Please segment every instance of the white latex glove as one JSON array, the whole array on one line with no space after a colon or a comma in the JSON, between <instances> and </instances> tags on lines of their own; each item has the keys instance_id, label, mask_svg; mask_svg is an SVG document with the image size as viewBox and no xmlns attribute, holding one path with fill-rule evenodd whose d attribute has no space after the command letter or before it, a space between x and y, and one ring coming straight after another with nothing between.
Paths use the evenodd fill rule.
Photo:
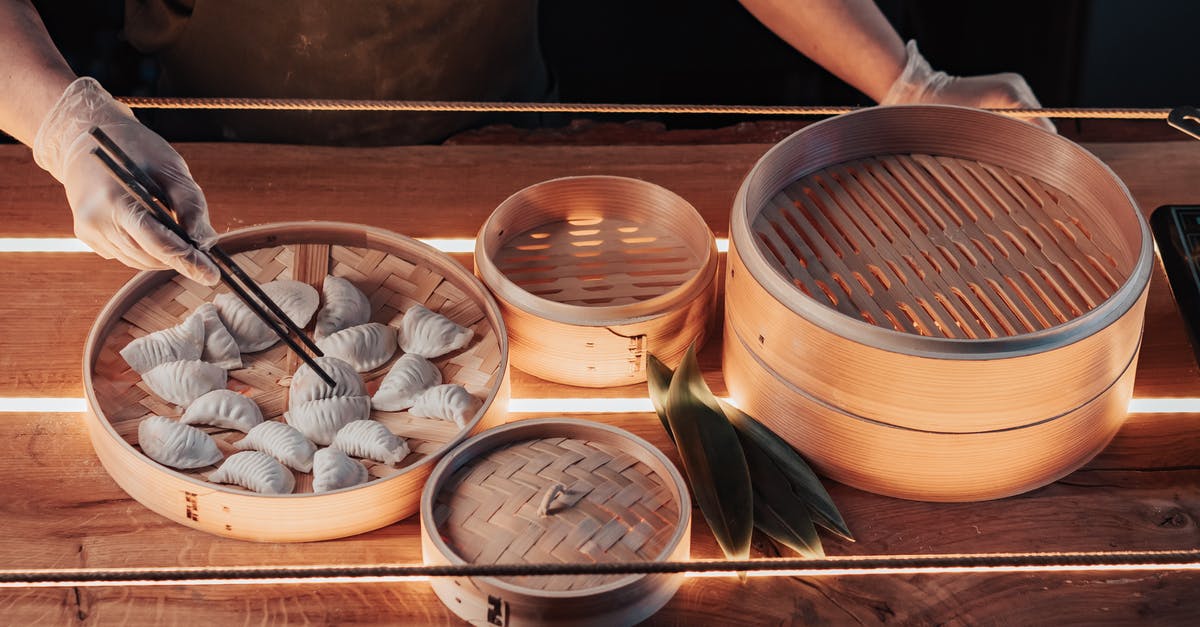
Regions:
<instances>
[{"instance_id":1,"label":"white latex glove","mask_svg":"<svg viewBox=\"0 0 1200 627\"><path fill-rule=\"evenodd\" d=\"M164 190L170 205L192 240L205 250L216 240L216 233L210 224L205 198L179 154L162 138L137 121L128 107L116 101L94 79L83 77L71 83L40 125L33 146L35 161L63 184L74 216L74 229L77 237L106 259L116 259L129 266L140 269L158 269L169 267L202 284L211 285L218 283L219 275L211 260L157 222L109 173L92 151L98 145L89 133L92 127L99 126Z\"/></svg>"},{"instance_id":2,"label":"white latex glove","mask_svg":"<svg viewBox=\"0 0 1200 627\"><path fill-rule=\"evenodd\" d=\"M1041 108L1040 104L1023 77L1015 73L1004 73L966 77L955 77L940 71L935 72L919 52L915 41L910 40L906 45L907 61L904 69L879 104L948 104L979 108ZM1023 120L1052 132L1057 132L1054 124L1045 118L1026 118Z\"/></svg>"}]
</instances>

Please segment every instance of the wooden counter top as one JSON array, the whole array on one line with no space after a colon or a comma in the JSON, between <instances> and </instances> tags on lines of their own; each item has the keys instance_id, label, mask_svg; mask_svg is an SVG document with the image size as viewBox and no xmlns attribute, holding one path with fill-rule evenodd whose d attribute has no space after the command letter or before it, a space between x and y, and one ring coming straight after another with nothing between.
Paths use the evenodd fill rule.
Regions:
<instances>
[{"instance_id":1,"label":"wooden counter top","mask_svg":"<svg viewBox=\"0 0 1200 627\"><path fill-rule=\"evenodd\" d=\"M531 183L573 174L613 174L642 178L674 190L698 208L719 238L726 236L729 211L737 186L767 145L627 146L446 146L367 149L188 144L178 146L207 195L218 231L272 221L330 219L368 224L423 238L471 238L493 208L511 193ZM1085 468L1042 489L1004 500L969 504L928 504L886 498L826 482L858 541L854 544L823 536L829 555L866 555L1177 549L1200 548L1200 413L1133 414L1112 444ZM418 524L412 519L358 537L310 544L257 544L219 538L169 522L127 497L99 465L79 414L0 412L0 569L420 563ZM1186 623L1200 614L1200 572L1167 572L1048 572L848 576L812 578L691 578L649 624L912 623ZM407 583L0 589L0 622L210 624L281 622L433 624L457 621L422 582ZM102 305L134 271L87 253L0 253L0 397L82 398L81 357L84 338ZM1147 215L1162 203L1200 204L1200 142L1088 144L1124 180ZM1200 374L1160 264L1152 278L1135 398L1200 397ZM72 237L71 218L60 186L32 163L27 148L0 145L0 237ZM513 398L645 397L643 385L595 391L547 383L513 370ZM676 457L654 415L603 413L584 416L626 428ZM697 511L692 542L695 558L718 558L720 551ZM718 336L702 351L702 364L714 392L722 393ZM755 534L754 557L781 554L770 542ZM469 267L469 253L455 256Z\"/></svg>"}]
</instances>

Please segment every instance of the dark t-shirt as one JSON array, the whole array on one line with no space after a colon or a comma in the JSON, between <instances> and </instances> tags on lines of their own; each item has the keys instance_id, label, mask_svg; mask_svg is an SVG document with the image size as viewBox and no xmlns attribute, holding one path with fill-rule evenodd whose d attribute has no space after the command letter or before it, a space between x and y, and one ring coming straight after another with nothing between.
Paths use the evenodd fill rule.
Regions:
<instances>
[{"instance_id":1,"label":"dark t-shirt","mask_svg":"<svg viewBox=\"0 0 1200 627\"><path fill-rule=\"evenodd\" d=\"M156 55L161 65L160 94L176 96L518 101L545 99L548 81L537 38L537 0L126 0L125 34L140 51ZM177 139L223 138L246 141L355 144L359 145L421 143L441 140L453 132L485 121L474 113L346 112L158 111L154 124Z\"/></svg>"}]
</instances>

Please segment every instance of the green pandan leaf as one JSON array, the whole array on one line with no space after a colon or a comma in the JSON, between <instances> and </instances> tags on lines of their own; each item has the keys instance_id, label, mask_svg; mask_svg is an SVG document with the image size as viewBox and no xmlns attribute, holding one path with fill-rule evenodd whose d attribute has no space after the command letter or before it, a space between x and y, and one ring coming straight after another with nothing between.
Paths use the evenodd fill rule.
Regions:
<instances>
[{"instance_id":1,"label":"green pandan leaf","mask_svg":"<svg viewBox=\"0 0 1200 627\"><path fill-rule=\"evenodd\" d=\"M667 396L672 377L674 372L654 355L650 354L647 357L647 381L649 397L654 408L668 435L674 444L674 439L667 416L666 409Z\"/></svg>"},{"instance_id":2,"label":"green pandan leaf","mask_svg":"<svg viewBox=\"0 0 1200 627\"><path fill-rule=\"evenodd\" d=\"M668 421L695 499L724 553L730 559L748 559L753 527L753 502L750 475L737 433L724 415L717 400L704 381L692 346L671 381L665 403Z\"/></svg>"},{"instance_id":3,"label":"green pandan leaf","mask_svg":"<svg viewBox=\"0 0 1200 627\"><path fill-rule=\"evenodd\" d=\"M819 479L799 454L785 441L756 420L728 403L720 402L724 413L737 432L746 450L756 449L766 455L778 470L777 476L785 478L795 496L807 506L815 523L846 539L853 541L851 532ZM755 479L755 487L762 485Z\"/></svg>"},{"instance_id":4,"label":"green pandan leaf","mask_svg":"<svg viewBox=\"0 0 1200 627\"><path fill-rule=\"evenodd\" d=\"M754 497L754 509L755 527L776 541L786 546L806 558L815 558L824 557L824 552L811 519L804 507L801 515L790 518L780 514L766 504L766 499L756 491ZM815 539L815 547L808 542Z\"/></svg>"}]
</instances>

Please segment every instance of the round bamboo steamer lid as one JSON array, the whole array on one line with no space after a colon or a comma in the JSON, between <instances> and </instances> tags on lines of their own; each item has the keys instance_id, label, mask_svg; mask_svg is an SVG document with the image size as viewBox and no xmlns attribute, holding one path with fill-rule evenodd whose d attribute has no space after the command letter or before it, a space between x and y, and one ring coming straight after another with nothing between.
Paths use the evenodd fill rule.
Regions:
<instances>
[{"instance_id":1,"label":"round bamboo steamer lid","mask_svg":"<svg viewBox=\"0 0 1200 627\"><path fill-rule=\"evenodd\" d=\"M734 201L726 291L726 357L746 348L773 377L726 372L736 403L756 407L788 385L831 411L910 432L973 436L1010 430L1032 439L1043 431L1028 428L1079 413L1093 416L1099 440L1107 441L1112 420L1124 417L1131 388L1119 384L1137 358L1153 252L1148 228L1127 189L1105 164L1069 140L1003 116L958 107L902 106L866 110L816 123L775 145L751 170ZM876 467L872 480L850 471L853 449L820 451L835 475L853 476L857 486L889 494L934 500L986 498L947 481L944 493L931 481L908 490ZM1040 485L1083 463L1079 455L1064 454L1040 482L1011 480L1014 487ZM805 413L756 416L782 434L813 418ZM1044 443L1032 440L1012 455L1012 466L1043 463ZM793 444L812 457L817 446L794 435ZM1100 403L1116 413L1110 416L1081 411ZM1081 440L1076 451L1094 453L1095 439ZM1098 403L1123 389L1125 402Z\"/></svg>"},{"instance_id":2,"label":"round bamboo steamer lid","mask_svg":"<svg viewBox=\"0 0 1200 627\"><path fill-rule=\"evenodd\" d=\"M286 542L331 539L373 530L415 514L426 478L442 455L474 433L505 420L509 395L506 330L495 301L475 277L452 258L421 242L382 229L336 222L292 222L263 225L222 234L218 244L258 283L287 278L308 282L319 290L327 273L349 279L371 299L372 321L396 325L401 312L419 303L475 330L469 346L434 361L448 382L460 383L484 402L463 430L450 422L409 416L406 412L372 412L372 417L407 439L412 452L395 467L362 460L371 473L367 484L319 494L312 493L312 475L296 472L296 492L288 495L259 495L234 486L207 482L215 466L182 472L157 464L137 448L137 424L148 415L179 416L182 410L155 397L117 352L135 337L181 323L196 307L229 288L203 286L168 270L140 272L115 294L94 323L84 351L84 381L89 409L86 419L92 443L105 469L128 494L148 508L176 522L222 536L255 541ZM286 408L289 378L301 361L280 342L264 351L242 355L245 368L229 371L229 388L255 399L267 420L280 420ZM206 427L226 456L238 452L232 445L243 433ZM362 375L371 394L391 365L391 361Z\"/></svg>"},{"instance_id":3,"label":"round bamboo steamer lid","mask_svg":"<svg viewBox=\"0 0 1200 627\"><path fill-rule=\"evenodd\" d=\"M475 271L497 297L509 330L512 365L541 378L571 385L597 387L626 385L646 381L645 357L650 352L674 367L690 344L702 345L708 335L716 304L718 257L713 236L706 223L686 200L659 186L641 180L611 176L579 176L544 181L521 190L502 202L482 227L476 241Z\"/></svg>"},{"instance_id":4,"label":"round bamboo steamer lid","mask_svg":"<svg viewBox=\"0 0 1200 627\"><path fill-rule=\"evenodd\" d=\"M481 433L446 455L433 471L421 498L421 533L424 562L431 565L498 564L609 563L688 560L689 556L691 504L686 485L672 463L649 443L621 429L594 422L562 418L519 421ZM632 625L652 615L670 600L683 581L682 574L433 578L430 584L443 603L460 617L473 624L535 625Z\"/></svg>"}]
</instances>

